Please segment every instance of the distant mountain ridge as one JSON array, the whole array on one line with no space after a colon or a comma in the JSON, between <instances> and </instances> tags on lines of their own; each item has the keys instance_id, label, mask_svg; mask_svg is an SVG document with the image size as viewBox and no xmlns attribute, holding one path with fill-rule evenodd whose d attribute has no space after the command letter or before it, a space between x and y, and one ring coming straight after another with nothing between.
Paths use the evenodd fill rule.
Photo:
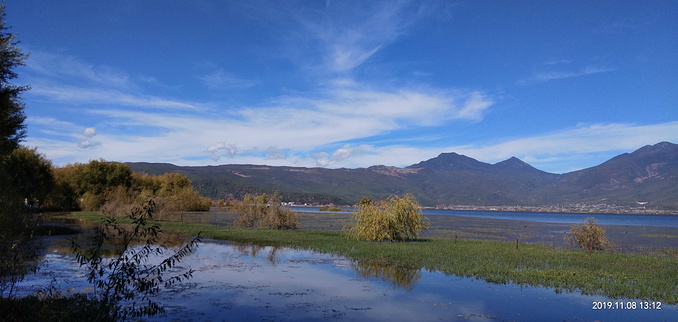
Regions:
<instances>
[{"instance_id":1,"label":"distant mountain ridge","mask_svg":"<svg viewBox=\"0 0 678 322\"><path fill-rule=\"evenodd\" d=\"M624 153L596 166L563 174L553 174L537 169L515 157L493 164L486 163L452 152L402 168L381 165L355 169L341 169L282 167L255 165L181 166L159 163L128 163L133 171L154 174L176 172L186 174L201 193L215 199L224 198L228 195L238 198L247 193L258 193L280 191L285 200L306 203L354 204L365 196L382 199L394 194L413 193L422 205L430 206L441 205L526 206L563 205L580 203L595 204L611 204L623 206L635 206L639 204L667 209L678 209L678 145L666 141L657 144L645 146L631 153Z\"/></svg>"}]
</instances>

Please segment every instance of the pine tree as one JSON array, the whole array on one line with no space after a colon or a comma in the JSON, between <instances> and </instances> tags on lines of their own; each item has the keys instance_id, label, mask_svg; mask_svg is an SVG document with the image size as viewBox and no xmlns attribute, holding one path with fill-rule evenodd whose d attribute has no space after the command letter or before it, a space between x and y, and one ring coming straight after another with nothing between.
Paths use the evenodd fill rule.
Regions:
<instances>
[{"instance_id":1,"label":"pine tree","mask_svg":"<svg viewBox=\"0 0 678 322\"><path fill-rule=\"evenodd\" d=\"M25 105L21 99L21 93L29 89L29 86L19 86L11 83L10 81L18 76L15 70L18 66L24 65L24 61L29 55L22 53L18 46L19 42L15 40L15 35L9 32L5 17L5 6L4 2L0 6L0 156L5 157L19 146L20 141L25 137L26 133L24 121L26 117L24 113Z\"/></svg>"}]
</instances>

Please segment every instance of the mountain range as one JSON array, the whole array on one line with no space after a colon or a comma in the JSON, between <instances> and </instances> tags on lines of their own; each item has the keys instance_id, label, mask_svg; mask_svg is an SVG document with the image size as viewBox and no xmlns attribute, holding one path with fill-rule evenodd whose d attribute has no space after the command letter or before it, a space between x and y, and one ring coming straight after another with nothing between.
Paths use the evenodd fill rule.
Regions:
<instances>
[{"instance_id":1,"label":"mountain range","mask_svg":"<svg viewBox=\"0 0 678 322\"><path fill-rule=\"evenodd\" d=\"M394 194L412 193L423 206L451 205L502 206L543 206L584 204L602 204L622 206L634 206L643 205L650 208L677 210L678 206L678 145L666 141L657 144L645 146L633 152L619 155L597 166L563 174L554 174L539 170L515 157L493 164L485 163L457 153L442 153L437 157L403 168L379 165L367 168L347 169L312 168L254 165L184 166L161 163L127 163L133 171L155 175L170 172L182 173L192 180L193 184L203 195L216 199L231 197L240 198L247 193L268 193L279 190L284 200L300 203L343 204L356 204L364 195L376 199L382 199Z\"/></svg>"}]
</instances>

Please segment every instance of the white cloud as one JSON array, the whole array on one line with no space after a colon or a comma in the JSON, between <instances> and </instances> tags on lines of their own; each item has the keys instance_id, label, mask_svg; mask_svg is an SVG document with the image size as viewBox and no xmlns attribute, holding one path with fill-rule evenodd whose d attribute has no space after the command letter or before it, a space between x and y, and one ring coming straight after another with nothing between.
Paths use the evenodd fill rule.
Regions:
<instances>
[{"instance_id":1,"label":"white cloud","mask_svg":"<svg viewBox=\"0 0 678 322\"><path fill-rule=\"evenodd\" d=\"M82 149L73 149L73 141L29 137L25 144L37 147L57 164L80 162L101 158L114 161L133 161L168 162L183 165L204 165L221 160L221 156L229 156L228 163L242 163L312 167L317 166L354 168L375 165L407 166L434 157L443 152L457 152L484 162L493 163L515 156L542 170L561 173L595 165L623 152L630 152L645 145L665 141L678 142L678 122L645 125L623 124L603 124L583 125L576 128L492 143L484 142L472 142L462 145L415 146L411 145L347 145L325 152L311 153L306 151L321 149L329 144L327 140L315 140L316 135L304 130L292 134L279 130L261 136L258 129L251 129L244 133L237 134L248 127L237 128L228 134L234 134L233 142L238 142L238 146L224 142L210 143L210 138L225 134L220 130L223 120L183 119L184 128L176 128L161 135L144 137L97 134L99 143L77 141ZM262 149L261 153L256 153L255 147L270 146L277 136L284 136L278 141L285 142L285 152L278 148ZM168 124L179 120L164 120L161 116L151 121ZM186 156L203 157L187 160ZM238 147L242 145L249 147L246 151ZM93 149L105 144L106 149Z\"/></svg>"},{"instance_id":2,"label":"white cloud","mask_svg":"<svg viewBox=\"0 0 678 322\"><path fill-rule=\"evenodd\" d=\"M316 165L322 167L327 167L332 166L338 163L351 157L356 154L359 154L363 151L359 148L354 148L347 145L341 148L336 150L331 156L325 152L321 152L313 154L310 156L316 159Z\"/></svg>"},{"instance_id":3,"label":"white cloud","mask_svg":"<svg viewBox=\"0 0 678 322\"><path fill-rule=\"evenodd\" d=\"M494 103L493 97L480 91L466 91L417 87L376 88L347 77L334 78L324 83L324 88L315 92L283 96L252 106L230 106L226 113L204 108L215 103L192 103L119 88L133 82L112 72L108 74L97 67L79 67L82 79L103 85L89 86L61 83L58 78L46 77L57 72L45 65L38 68L46 78L34 85L30 95L42 97L55 104L71 103L87 105L80 113L96 116L99 121L114 126L88 127L50 117L29 117L28 124L50 138L28 137L27 143L38 147L57 164L101 158L119 161L170 162L180 164L208 164L229 157L228 162L281 165L342 167L365 167L377 164L405 166L436 156L442 152L457 152L487 162L495 162L516 156L548 171L561 172L594 164L573 163L573 159L591 160L602 155L635 149L643 145L663 141L678 141L678 122L649 125L619 124L592 124L555 132L497 142L471 142L455 145L436 145L432 143L425 147L418 147L408 140L400 140L398 146L389 141L358 145L345 143L358 141L369 142L372 137L398 131L451 124L455 121L480 121ZM588 67L571 74L546 74L536 77L542 81L610 71L603 68ZM106 77L114 80L106 87Z\"/></svg>"},{"instance_id":4,"label":"white cloud","mask_svg":"<svg viewBox=\"0 0 678 322\"><path fill-rule=\"evenodd\" d=\"M90 138L96 136L96 128L94 127L87 127L82 133L85 137Z\"/></svg>"},{"instance_id":5,"label":"white cloud","mask_svg":"<svg viewBox=\"0 0 678 322\"><path fill-rule=\"evenodd\" d=\"M78 142L78 146L81 148L86 149L95 147L103 145L102 144L102 143L89 140L79 140Z\"/></svg>"},{"instance_id":6,"label":"white cloud","mask_svg":"<svg viewBox=\"0 0 678 322\"><path fill-rule=\"evenodd\" d=\"M278 147L269 147L269 148L266 153L266 159L269 160L283 160L287 158L285 150L277 148Z\"/></svg>"},{"instance_id":7,"label":"white cloud","mask_svg":"<svg viewBox=\"0 0 678 322\"><path fill-rule=\"evenodd\" d=\"M238 148L236 145L232 144L227 144L223 142L220 142L215 145L211 146L207 149L207 152L209 152L213 154L218 154L222 152L222 151L231 158L238 154Z\"/></svg>"}]
</instances>

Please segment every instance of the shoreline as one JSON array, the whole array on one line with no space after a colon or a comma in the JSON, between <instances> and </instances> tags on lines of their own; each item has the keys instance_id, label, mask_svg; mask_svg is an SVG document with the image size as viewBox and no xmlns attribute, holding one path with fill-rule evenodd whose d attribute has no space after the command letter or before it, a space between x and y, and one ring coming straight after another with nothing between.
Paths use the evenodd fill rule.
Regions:
<instances>
[{"instance_id":1,"label":"shoreline","mask_svg":"<svg viewBox=\"0 0 678 322\"><path fill-rule=\"evenodd\" d=\"M678 215L678 210L655 209L625 208L621 207L605 208L601 206L581 207L538 206L483 206L461 205L451 205L447 206L422 206L422 210L441 210L464 211L510 212L547 213L561 213L565 214L569 213L578 214L618 214L641 215ZM308 205L286 204L285 207L306 208L321 208L334 206L343 209L340 211L318 210L324 212L345 212L350 213L355 206L353 205L348 206L346 205L339 206L333 205Z\"/></svg>"}]
</instances>

